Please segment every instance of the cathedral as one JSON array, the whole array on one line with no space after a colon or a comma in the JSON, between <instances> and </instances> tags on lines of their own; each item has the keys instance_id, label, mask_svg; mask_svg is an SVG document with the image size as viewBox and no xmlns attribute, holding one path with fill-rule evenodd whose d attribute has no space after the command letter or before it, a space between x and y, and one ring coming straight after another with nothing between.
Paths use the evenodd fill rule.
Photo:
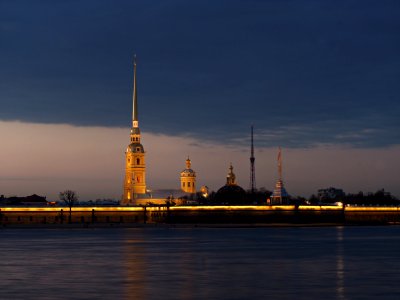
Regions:
<instances>
[{"instance_id":1,"label":"cathedral","mask_svg":"<svg viewBox=\"0 0 400 300\"><path fill-rule=\"evenodd\" d=\"M190 157L186 158L186 167L180 174L180 190L173 189L153 191L147 190L146 179L146 164L144 147L141 142L141 134L139 126L138 113L137 84L137 64L135 55L133 67L133 95L132 126L130 132L130 142L125 151L125 174L123 188L123 196L120 205L137 205L160 204L172 203L177 204L181 202L187 204L189 200L194 200L197 192L196 188L196 172L192 169ZM249 199L247 199L245 190L236 183L236 177L231 163L228 174L226 184L218 190L213 201L216 204L220 204L239 205L248 204ZM279 179L276 184L274 191L270 199L266 200L267 204L276 205L289 203L290 197L285 190L282 179L282 168L281 151L279 148L278 165ZM208 197L208 188L205 186L200 189L200 194L204 197ZM254 189L254 165L252 166L252 178L251 182L252 192ZM253 147L253 132L252 134L252 141L251 160L254 164Z\"/></svg>"},{"instance_id":2,"label":"cathedral","mask_svg":"<svg viewBox=\"0 0 400 300\"><path fill-rule=\"evenodd\" d=\"M125 174L123 188L123 196L121 201L121 205L146 205L150 203L155 204L165 204L166 199L173 197L175 198L187 197L196 194L196 173L191 167L191 161L188 156L186 163L186 168L180 173L181 189L179 190L170 190L154 191L150 192L147 188L146 183L146 165L144 148L141 142L141 134L139 126L138 113L137 80L137 68L136 57L134 58L133 97L132 126L130 132L130 143L126 149L125 154Z\"/></svg>"}]
</instances>

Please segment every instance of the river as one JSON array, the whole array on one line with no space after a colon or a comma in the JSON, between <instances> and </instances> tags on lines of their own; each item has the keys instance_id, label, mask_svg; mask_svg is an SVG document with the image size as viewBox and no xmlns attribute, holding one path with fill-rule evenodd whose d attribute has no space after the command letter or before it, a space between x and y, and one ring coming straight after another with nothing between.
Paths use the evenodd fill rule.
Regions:
<instances>
[{"instance_id":1,"label":"river","mask_svg":"<svg viewBox=\"0 0 400 300\"><path fill-rule=\"evenodd\" d=\"M325 299L400 299L400 226L378 226L374 227L278 227L244 228L168 227L153 228L39 229L0 229L0 299Z\"/></svg>"}]
</instances>

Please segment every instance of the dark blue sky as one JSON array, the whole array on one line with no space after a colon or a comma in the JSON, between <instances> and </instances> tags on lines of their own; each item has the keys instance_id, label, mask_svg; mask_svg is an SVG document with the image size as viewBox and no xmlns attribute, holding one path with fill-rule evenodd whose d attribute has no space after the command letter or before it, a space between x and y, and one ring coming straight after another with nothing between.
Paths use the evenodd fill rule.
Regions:
<instances>
[{"instance_id":1,"label":"dark blue sky","mask_svg":"<svg viewBox=\"0 0 400 300\"><path fill-rule=\"evenodd\" d=\"M130 126L132 83L132 61L134 52L138 57L138 71L140 124L143 131L176 135L188 135L231 143L247 142L250 124L255 124L258 145L293 147L307 147L318 144L347 144L358 147L388 146L400 143L400 1L299 1L235 1L102 1L98 0L76 1L14 1L0 0L0 120L16 120L45 123L66 123L75 125Z\"/></svg>"}]
</instances>

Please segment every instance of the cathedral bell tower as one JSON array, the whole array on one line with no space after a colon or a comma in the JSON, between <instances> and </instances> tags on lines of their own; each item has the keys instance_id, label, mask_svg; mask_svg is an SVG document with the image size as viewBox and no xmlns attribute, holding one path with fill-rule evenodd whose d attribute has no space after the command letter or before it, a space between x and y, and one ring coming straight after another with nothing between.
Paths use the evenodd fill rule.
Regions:
<instances>
[{"instance_id":1,"label":"cathedral bell tower","mask_svg":"<svg viewBox=\"0 0 400 300\"><path fill-rule=\"evenodd\" d=\"M141 140L138 118L137 92L136 77L136 54L134 60L134 69L133 92L133 102L132 123L132 127L130 133L130 143L127 148L125 154L125 174L123 196L121 204L124 205L134 204L134 200L138 195L146 193L146 180L145 176L146 172L145 159L145 152Z\"/></svg>"},{"instance_id":2,"label":"cathedral bell tower","mask_svg":"<svg viewBox=\"0 0 400 300\"><path fill-rule=\"evenodd\" d=\"M181 172L180 176L181 186L181 190L186 193L192 193L190 194L196 193L196 174L191 168L191 161L188 156L186 163L186 168Z\"/></svg>"}]
</instances>

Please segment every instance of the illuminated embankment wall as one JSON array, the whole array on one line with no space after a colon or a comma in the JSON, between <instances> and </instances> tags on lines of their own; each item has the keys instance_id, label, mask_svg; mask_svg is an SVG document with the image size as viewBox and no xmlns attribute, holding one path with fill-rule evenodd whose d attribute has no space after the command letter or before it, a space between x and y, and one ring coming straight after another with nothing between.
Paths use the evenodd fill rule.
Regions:
<instances>
[{"instance_id":1,"label":"illuminated embankment wall","mask_svg":"<svg viewBox=\"0 0 400 300\"><path fill-rule=\"evenodd\" d=\"M120 225L152 223L189 224L272 224L276 223L299 224L328 223L341 224L383 224L400 223L400 209L396 207L348 207L344 208L333 206L207 206L181 206L169 207L164 206L160 207L72 207L71 222L75 224L107 224ZM12 207L14 208L2 207L0 211L0 225L5 226L9 225L50 224L64 224L69 222L69 208L52 207L34 208Z\"/></svg>"}]
</instances>

